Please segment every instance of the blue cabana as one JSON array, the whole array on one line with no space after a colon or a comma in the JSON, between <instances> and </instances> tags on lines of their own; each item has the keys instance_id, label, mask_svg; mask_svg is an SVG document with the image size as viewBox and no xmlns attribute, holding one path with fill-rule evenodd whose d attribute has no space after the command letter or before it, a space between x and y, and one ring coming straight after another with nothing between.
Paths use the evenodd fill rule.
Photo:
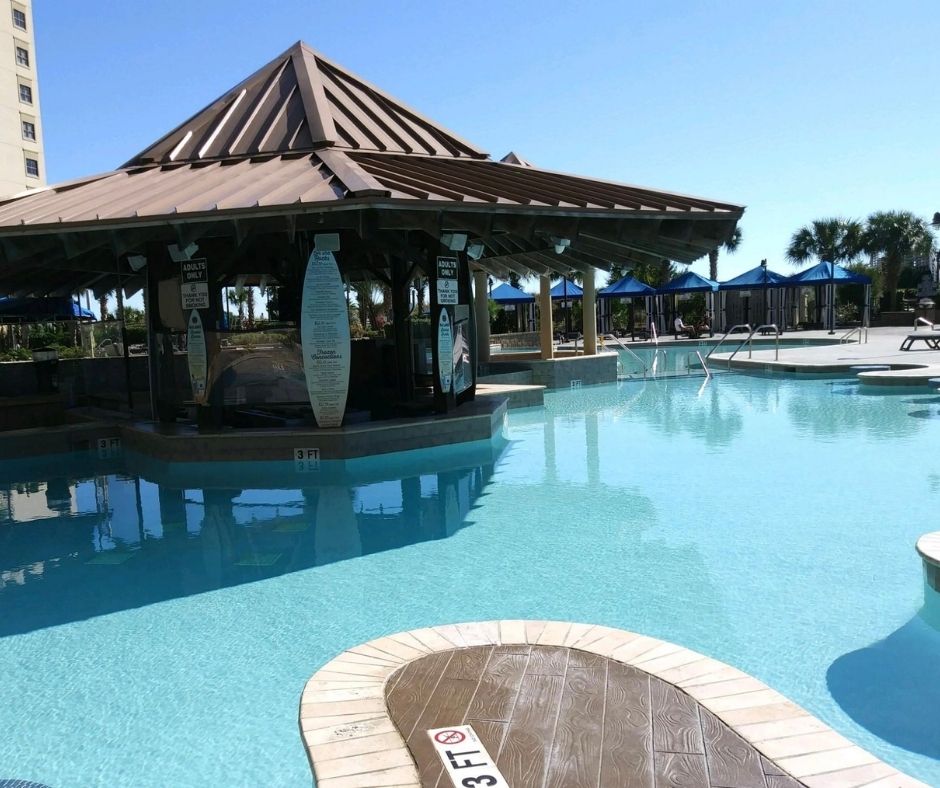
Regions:
<instances>
[{"instance_id":1,"label":"blue cabana","mask_svg":"<svg viewBox=\"0 0 940 788\"><path fill-rule=\"evenodd\" d=\"M630 275L626 275L616 282L601 289L597 292L597 296L600 300L602 326L606 332L611 330L611 316L609 299L617 298L630 299L630 320L631 338L636 339L637 326L635 322L634 306L636 298L643 298L645 302L647 321L651 312L651 300L656 294L656 289ZM646 337L649 327L648 325L639 327L642 336Z\"/></svg>"},{"instance_id":2,"label":"blue cabana","mask_svg":"<svg viewBox=\"0 0 940 788\"><path fill-rule=\"evenodd\" d=\"M516 311L516 331L532 330L535 324L535 297L506 283L501 283L490 292L490 299L507 311Z\"/></svg>"},{"instance_id":3,"label":"blue cabana","mask_svg":"<svg viewBox=\"0 0 940 788\"><path fill-rule=\"evenodd\" d=\"M656 290L659 296L672 296L672 306L671 313L667 318L671 323L679 314L678 304L679 296L697 293L706 293L706 315L708 319L709 333L713 334L714 318L714 296L718 289L718 283L691 271L687 271ZM661 316L661 331L666 331L666 326L662 324Z\"/></svg>"},{"instance_id":4,"label":"blue cabana","mask_svg":"<svg viewBox=\"0 0 940 788\"><path fill-rule=\"evenodd\" d=\"M95 319L93 314L65 295L64 297L24 298L0 297L0 319L7 318L14 318L21 321Z\"/></svg>"},{"instance_id":5,"label":"blue cabana","mask_svg":"<svg viewBox=\"0 0 940 788\"><path fill-rule=\"evenodd\" d=\"M789 277L775 272L767 268L766 261L730 280L719 284L719 308L723 330L727 330L731 324L752 323L763 325L775 324L782 330L786 321L785 303L786 297L785 289L789 283ZM760 291L760 304L755 306L753 291Z\"/></svg>"},{"instance_id":6,"label":"blue cabana","mask_svg":"<svg viewBox=\"0 0 940 788\"><path fill-rule=\"evenodd\" d=\"M622 278L615 283L598 290L597 295L598 298L630 298L655 295L656 291L653 287L637 279L633 275L629 275Z\"/></svg>"},{"instance_id":7,"label":"blue cabana","mask_svg":"<svg viewBox=\"0 0 940 788\"><path fill-rule=\"evenodd\" d=\"M862 305L862 325L868 328L870 311L871 278L863 274L857 273L831 262L823 261L787 279L787 286L796 289L804 287L816 288L817 297L816 302L817 323L828 329L830 333L834 333L836 320L835 308L836 294L835 288L840 285L862 285L864 289L864 297ZM800 304L798 299L794 298L795 317L794 322L799 324L799 316Z\"/></svg>"},{"instance_id":8,"label":"blue cabana","mask_svg":"<svg viewBox=\"0 0 940 788\"><path fill-rule=\"evenodd\" d=\"M576 300L582 298L583 293L582 288L575 283L564 278L563 280L551 288L550 295L553 300Z\"/></svg>"},{"instance_id":9,"label":"blue cabana","mask_svg":"<svg viewBox=\"0 0 940 788\"><path fill-rule=\"evenodd\" d=\"M500 305L514 305L534 303L535 297L506 283L502 283L491 291L489 298Z\"/></svg>"},{"instance_id":10,"label":"blue cabana","mask_svg":"<svg viewBox=\"0 0 940 788\"><path fill-rule=\"evenodd\" d=\"M837 284L862 284L869 285L873 282L870 277L852 271L836 264L825 262L821 262L787 279L789 286L809 286L822 285L833 281Z\"/></svg>"},{"instance_id":11,"label":"blue cabana","mask_svg":"<svg viewBox=\"0 0 940 788\"><path fill-rule=\"evenodd\" d=\"M549 290L552 301L562 301L565 312L565 326L568 333L572 332L571 303L574 300L580 300L583 295L582 288L575 283L565 278Z\"/></svg>"},{"instance_id":12,"label":"blue cabana","mask_svg":"<svg viewBox=\"0 0 940 788\"><path fill-rule=\"evenodd\" d=\"M682 294L700 292L715 292L718 288L718 283L704 277L692 271L688 271L680 275L658 289L658 294Z\"/></svg>"}]
</instances>

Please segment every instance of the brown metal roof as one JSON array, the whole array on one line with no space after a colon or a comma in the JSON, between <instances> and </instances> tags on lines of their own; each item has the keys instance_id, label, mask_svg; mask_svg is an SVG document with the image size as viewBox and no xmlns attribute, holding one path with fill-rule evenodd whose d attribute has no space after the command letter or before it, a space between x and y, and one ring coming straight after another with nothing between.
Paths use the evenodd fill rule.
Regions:
<instances>
[{"instance_id":1,"label":"brown metal roof","mask_svg":"<svg viewBox=\"0 0 940 788\"><path fill-rule=\"evenodd\" d=\"M242 243L248 222L258 232L292 232L303 222L348 227L362 227L359 211L370 208L372 225L385 230L466 231L485 251L473 264L496 274L555 274L633 262L694 261L729 237L744 208L729 203L538 169L513 152L500 162L371 85L299 43L117 170L25 193L0 204L0 293L81 287L83 281L107 288L115 274L116 258L156 238L237 236ZM562 256L554 253L558 236L568 241ZM47 273L37 278L37 266Z\"/></svg>"},{"instance_id":2,"label":"brown metal roof","mask_svg":"<svg viewBox=\"0 0 940 788\"><path fill-rule=\"evenodd\" d=\"M147 218L183 219L186 215L201 216L234 212L289 212L318 204L366 198L386 204L400 202L411 208L422 202L502 206L565 214L617 212L652 215L711 215L735 218L743 210L735 205L638 187L605 182L493 161L323 150L318 152L192 163L158 165L123 169L74 184L39 190L0 204L0 237L25 227L76 225L91 223L121 224Z\"/></svg>"},{"instance_id":3,"label":"brown metal roof","mask_svg":"<svg viewBox=\"0 0 940 788\"><path fill-rule=\"evenodd\" d=\"M430 155L484 158L488 154L308 47L299 42L132 159L124 167L155 163L188 162L264 154L278 154L326 147Z\"/></svg>"}]
</instances>

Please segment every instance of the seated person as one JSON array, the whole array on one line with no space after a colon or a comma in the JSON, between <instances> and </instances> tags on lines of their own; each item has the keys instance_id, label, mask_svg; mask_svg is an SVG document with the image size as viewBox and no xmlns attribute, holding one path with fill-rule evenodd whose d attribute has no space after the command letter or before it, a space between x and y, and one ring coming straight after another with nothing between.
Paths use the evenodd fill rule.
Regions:
<instances>
[{"instance_id":1,"label":"seated person","mask_svg":"<svg viewBox=\"0 0 940 788\"><path fill-rule=\"evenodd\" d=\"M682 334L686 335L690 338L695 338L697 335L695 327L684 323L681 314L676 316L674 323L674 332L677 337Z\"/></svg>"},{"instance_id":2,"label":"seated person","mask_svg":"<svg viewBox=\"0 0 940 788\"><path fill-rule=\"evenodd\" d=\"M706 334L710 334L711 332L708 316L704 315L699 323L696 327L696 330L699 336L702 336Z\"/></svg>"}]
</instances>

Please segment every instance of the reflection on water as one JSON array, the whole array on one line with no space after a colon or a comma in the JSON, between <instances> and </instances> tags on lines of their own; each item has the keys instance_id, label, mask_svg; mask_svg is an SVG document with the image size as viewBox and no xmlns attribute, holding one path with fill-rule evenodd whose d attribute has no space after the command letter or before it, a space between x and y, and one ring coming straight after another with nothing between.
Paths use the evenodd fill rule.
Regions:
<instances>
[{"instance_id":1,"label":"reflection on water","mask_svg":"<svg viewBox=\"0 0 940 788\"><path fill-rule=\"evenodd\" d=\"M423 468L412 461L408 473L388 462L385 472L370 469L369 461L359 463L351 474L340 464L323 463L323 473L296 474L287 462L253 466L236 463L171 466L132 457L126 462L99 463L93 468L86 457L34 468L0 481L0 637L341 561L421 542L447 538L464 526L468 514L489 479L503 446L487 444L463 451L439 454Z\"/></svg>"}]
</instances>

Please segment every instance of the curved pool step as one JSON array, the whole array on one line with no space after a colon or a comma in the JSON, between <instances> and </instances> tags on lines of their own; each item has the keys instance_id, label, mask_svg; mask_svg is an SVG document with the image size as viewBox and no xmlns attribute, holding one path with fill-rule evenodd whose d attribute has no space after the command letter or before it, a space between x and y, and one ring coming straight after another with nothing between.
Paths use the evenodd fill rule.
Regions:
<instances>
[{"instance_id":1,"label":"curved pool step","mask_svg":"<svg viewBox=\"0 0 940 788\"><path fill-rule=\"evenodd\" d=\"M441 768L427 730L469 723L513 788L525 788L529 783L598 784L599 774L578 775L603 761L612 769L632 758L647 758L649 775L692 774L687 785L720 786L722 770L735 770L735 785L826 788L861 786L924 787L855 745L792 702L754 678L726 664L662 640L609 627L566 622L506 620L431 627L387 636L349 649L319 669L307 683L301 699L299 723L319 788L435 785ZM608 737L605 725L617 726Z\"/></svg>"}]
</instances>

